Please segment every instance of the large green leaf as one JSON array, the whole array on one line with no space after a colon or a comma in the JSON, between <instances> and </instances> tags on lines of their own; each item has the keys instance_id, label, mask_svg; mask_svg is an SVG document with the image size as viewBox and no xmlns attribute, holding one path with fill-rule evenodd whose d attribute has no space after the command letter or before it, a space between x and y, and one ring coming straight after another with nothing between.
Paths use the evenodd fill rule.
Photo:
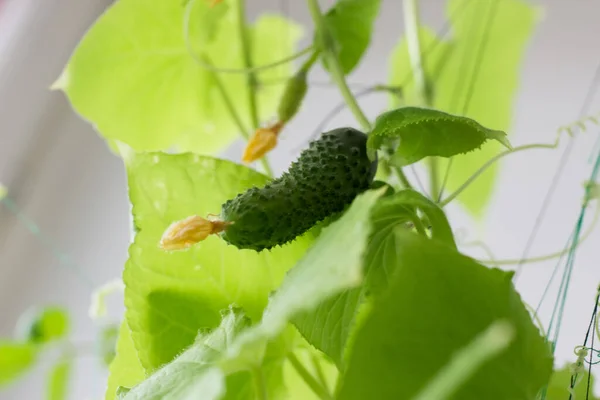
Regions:
<instances>
[{"instance_id":1,"label":"large green leaf","mask_svg":"<svg viewBox=\"0 0 600 400\"><path fill-rule=\"evenodd\" d=\"M47 400L64 400L68 398L69 382L73 360L69 358L65 358L59 360L52 368L48 376L47 385Z\"/></svg>"},{"instance_id":2,"label":"large green leaf","mask_svg":"<svg viewBox=\"0 0 600 400\"><path fill-rule=\"evenodd\" d=\"M433 63L444 58L442 71L430 79L433 97L433 107L444 111L469 117L484 125L503 131L508 131L512 125L513 104L519 83L520 69L527 45L531 37L540 13L527 2L520 0L498 0L475 2L468 0L450 0L448 13L452 28L452 50L447 58L443 53L447 52L447 45L441 45L431 49L424 57L426 67L430 59ZM484 163L502 148L499 144L491 142L475 152L455 157L447 185L449 190L455 190ZM497 166L489 168L458 198L469 211L477 216L482 214L492 194L497 174ZM401 76L411 69L404 40L394 54L392 84L400 84ZM447 160L440 160L440 182L443 178L447 164ZM481 53L483 38L488 38ZM439 39L428 37L431 41L439 43ZM478 78L470 85L474 74ZM464 103L470 98L467 108Z\"/></svg>"},{"instance_id":3,"label":"large green leaf","mask_svg":"<svg viewBox=\"0 0 600 400\"><path fill-rule=\"evenodd\" d=\"M109 367L109 377L105 396L105 400L114 400L118 387L125 387L129 388L134 386L143 380L145 376L143 368L139 361L127 322L124 320L121 324L117 344L115 357Z\"/></svg>"},{"instance_id":4,"label":"large green leaf","mask_svg":"<svg viewBox=\"0 0 600 400\"><path fill-rule=\"evenodd\" d=\"M192 393L205 393L216 387L226 374L228 387L225 398L249 398L236 395L239 391L245 393L243 382L249 376L237 375L253 368L263 369L269 358L270 350L274 345L278 350L271 352L271 358L281 363L282 359L294 346L288 344L287 334L290 326L287 322L300 312L309 311L320 303L343 290L360 285L362 278L362 255L366 246L366 240L371 230L369 220L370 210L384 189L367 192L358 196L342 217L324 229L314 245L299 262L286 276L282 284L269 300L269 304L260 323L240 333L238 337L226 346L216 347L222 354L208 366L179 366L186 378L194 368L193 378L189 377L190 384L182 388L175 386L178 390L194 391ZM171 370L163 379L172 383L175 370ZM277 377L285 366L277 364L274 369ZM177 360L166 366L165 370L172 365L179 364ZM214 398L205 394L204 398L209 399ZM350 249L346 243L354 243Z\"/></svg>"},{"instance_id":5,"label":"large green leaf","mask_svg":"<svg viewBox=\"0 0 600 400\"><path fill-rule=\"evenodd\" d=\"M0 387L14 381L19 378L31 368L37 359L38 353L38 346L31 343L17 342L0 339Z\"/></svg>"},{"instance_id":6,"label":"large green leaf","mask_svg":"<svg viewBox=\"0 0 600 400\"><path fill-rule=\"evenodd\" d=\"M123 142L138 150L166 150L175 147L182 151L189 150L204 154L214 153L230 143L239 132L227 110L216 86L213 73L198 64L188 50L184 39L185 1L169 1L119 0L112 5L95 23L82 39L54 87L63 89L75 110L98 129L99 133L111 143L114 139ZM189 40L193 50L208 55L217 66L225 68L243 68L243 60L234 9L224 2L212 8L203 0L191 0ZM252 58L255 64L264 64L276 61L290 54L301 34L299 26L284 18L265 14L247 31L251 42L261 44L253 46ZM223 80L226 90L235 101L235 108L246 123L246 129L250 128L246 76L242 74L228 74ZM261 119L270 118L275 112L283 85L266 85L260 88L258 99ZM286 64L260 72L260 79L274 79L291 73L290 65Z\"/></svg>"},{"instance_id":7,"label":"large green leaf","mask_svg":"<svg viewBox=\"0 0 600 400\"><path fill-rule=\"evenodd\" d=\"M394 232L404 224L416 218L415 208L420 209L428 218L431 224L432 238L456 248L452 231L443 211L435 204L416 191L406 190L381 198L373 207L371 216L372 232L369 238L364 258L364 269L367 276L366 283L361 287L348 289L324 301L311 311L299 314L292 320L300 333L314 346L328 355L340 368L344 367L347 345L357 325L357 320L368 305L369 293L379 293L385 290L398 262L399 246Z\"/></svg>"},{"instance_id":8,"label":"large green leaf","mask_svg":"<svg viewBox=\"0 0 600 400\"><path fill-rule=\"evenodd\" d=\"M496 269L489 269L458 253L450 247L435 240L429 240L410 232L398 231L399 263L386 293L376 298L371 311L362 324L353 342L346 374L343 378L339 396L340 400L373 398L384 399L411 399L449 361L455 351L461 349L497 320L503 319L510 323L515 332L515 338L507 350L484 365L451 399L498 399L531 400L549 380L553 361L550 349L534 324L511 282L512 274Z\"/></svg>"},{"instance_id":9,"label":"large green leaf","mask_svg":"<svg viewBox=\"0 0 600 400\"><path fill-rule=\"evenodd\" d=\"M472 119L453 115L437 110L413 107L404 107L383 113L377 118L374 128L369 135L368 144L369 148L376 150L380 149L383 144L398 142L395 153L392 157L393 162L399 166L405 166L416 162L428 156L436 156L449 157L470 152L479 148L487 141L493 139L507 147L511 148L504 132L491 129L484 127Z\"/></svg>"},{"instance_id":10,"label":"large green leaf","mask_svg":"<svg viewBox=\"0 0 600 400\"><path fill-rule=\"evenodd\" d=\"M175 155L146 153L126 156L130 196L137 233L129 251L130 256L124 271L126 316L140 361L148 372L171 360L184 348L191 344L199 329L216 327L221 319L220 312L234 302L243 308L253 320L258 321L267 302L270 291L279 285L285 273L305 252L312 239L312 234L307 234L290 244L265 252L257 253L250 250L241 250L229 245L216 235L185 251L166 252L157 247L162 234L171 223L191 215L219 214L222 203L254 185L261 186L267 181L266 177L249 168L227 161L190 154Z\"/></svg>"},{"instance_id":11,"label":"large green leaf","mask_svg":"<svg viewBox=\"0 0 600 400\"><path fill-rule=\"evenodd\" d=\"M545 400L564 400L569 398L570 392L572 372L570 366L571 365L564 365L561 369L555 370L553 374L545 394L546 394ZM584 368L585 370L577 374L577 381L575 387L571 392L575 395L571 398L574 400L581 400L585 399L590 400L597 400L600 398L594 395L594 376L590 376L589 389L589 398L588 395L588 379L587 364Z\"/></svg>"},{"instance_id":12,"label":"large green leaf","mask_svg":"<svg viewBox=\"0 0 600 400\"><path fill-rule=\"evenodd\" d=\"M344 73L348 74L357 66L370 43L372 30L380 8L381 0L338 0L334 6L325 15L325 22L330 34L332 35L336 49L337 56Z\"/></svg>"}]
</instances>

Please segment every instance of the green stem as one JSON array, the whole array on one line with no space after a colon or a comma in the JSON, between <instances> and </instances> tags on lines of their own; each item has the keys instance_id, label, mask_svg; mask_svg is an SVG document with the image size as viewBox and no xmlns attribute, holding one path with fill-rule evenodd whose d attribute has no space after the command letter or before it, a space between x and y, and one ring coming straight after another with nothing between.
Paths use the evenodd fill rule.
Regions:
<instances>
[{"instance_id":1,"label":"green stem","mask_svg":"<svg viewBox=\"0 0 600 400\"><path fill-rule=\"evenodd\" d=\"M311 359L315 370L319 381L322 387L326 389L327 391L328 387L328 384L319 360L315 354L311 354Z\"/></svg>"},{"instance_id":2,"label":"green stem","mask_svg":"<svg viewBox=\"0 0 600 400\"><path fill-rule=\"evenodd\" d=\"M309 9L322 46L323 57L327 64L331 76L334 82L338 87L349 108L363 129L368 132L371 130L371 124L359 106L355 98L348 87L343 71L332 45L332 40L317 0L307 0Z\"/></svg>"},{"instance_id":3,"label":"green stem","mask_svg":"<svg viewBox=\"0 0 600 400\"><path fill-rule=\"evenodd\" d=\"M431 99L428 99L426 87L426 80L422 65L422 56L421 45L419 37L419 28L420 22L417 0L404 0L403 4L406 38L409 58L413 79L415 83L416 106L430 105ZM438 201L440 187L439 182L438 159L435 157L429 157L428 161L430 180L430 196L433 201Z\"/></svg>"},{"instance_id":4,"label":"green stem","mask_svg":"<svg viewBox=\"0 0 600 400\"><path fill-rule=\"evenodd\" d=\"M245 140L249 140L249 133L245 127L243 122L235 107L233 102L229 96L227 92L224 84L220 78L217 73L212 72L211 76L215 83L221 97L229 113L235 124L236 124L241 135ZM212 62L208 56L205 53L202 57L203 62L209 65L212 65Z\"/></svg>"},{"instance_id":5,"label":"green stem","mask_svg":"<svg viewBox=\"0 0 600 400\"><path fill-rule=\"evenodd\" d=\"M395 172L400 181L404 188L405 189L411 189L413 188L411 184L406 175L401 167L393 166L392 168Z\"/></svg>"},{"instance_id":6,"label":"green stem","mask_svg":"<svg viewBox=\"0 0 600 400\"><path fill-rule=\"evenodd\" d=\"M305 382L318 397L322 400L333 400L333 397L329 394L328 390L323 387L310 373L299 360L294 353L289 353L288 358L290 362L294 368L303 379Z\"/></svg>"},{"instance_id":7,"label":"green stem","mask_svg":"<svg viewBox=\"0 0 600 400\"><path fill-rule=\"evenodd\" d=\"M224 84L217 73L213 69L209 69L212 77L231 117L237 126L241 136L247 141L249 139L250 135L244 126L243 122L235 108L234 104L228 94ZM196 55L192 50L191 45L189 42L189 24L191 12L195 0L191 0L186 7L184 14L184 40L189 53L199 64L203 66L207 65L212 67L214 65L207 54ZM273 173L266 157L262 157L260 161L266 175L271 178L273 177Z\"/></svg>"},{"instance_id":8,"label":"green stem","mask_svg":"<svg viewBox=\"0 0 600 400\"><path fill-rule=\"evenodd\" d=\"M478 177L488 168L500 159L510 154L525 150L534 149L552 149L556 148L557 144L532 144L530 145L526 145L514 148L514 149L505 151L488 160L485 164L463 183L455 192L451 194L439 203L440 206L443 207L450 203L453 200L461 193Z\"/></svg>"},{"instance_id":9,"label":"green stem","mask_svg":"<svg viewBox=\"0 0 600 400\"><path fill-rule=\"evenodd\" d=\"M404 8L404 17L406 37L409 59L415 87L416 102L419 107L428 103L426 95L426 82L424 72L422 66L422 57L421 46L419 36L419 12L416 0L404 0L403 4Z\"/></svg>"},{"instance_id":10,"label":"green stem","mask_svg":"<svg viewBox=\"0 0 600 400\"><path fill-rule=\"evenodd\" d=\"M252 374L256 391L257 399L262 400L268 400L269 396L268 397L268 392L266 387L263 373L261 368L257 367L252 369Z\"/></svg>"},{"instance_id":11,"label":"green stem","mask_svg":"<svg viewBox=\"0 0 600 400\"><path fill-rule=\"evenodd\" d=\"M245 11L245 0L238 0L237 11L237 15L238 29L241 43L244 66L246 70L248 70L247 78L248 92L248 102L250 110L250 115L252 127L253 130L257 129L260 123L259 121L257 99L257 79L253 69L251 54L250 50L249 35L247 29ZM273 178L273 173L266 156L260 159L260 161L266 175Z\"/></svg>"},{"instance_id":12,"label":"green stem","mask_svg":"<svg viewBox=\"0 0 600 400\"><path fill-rule=\"evenodd\" d=\"M253 67L250 49L249 36L246 25L245 6L245 0L237 0L237 16L238 30L241 46L244 65L245 69L250 70L247 75L248 93L248 99L252 126L253 130L259 128L258 106L257 108L256 94L257 82L255 74L252 70Z\"/></svg>"}]
</instances>

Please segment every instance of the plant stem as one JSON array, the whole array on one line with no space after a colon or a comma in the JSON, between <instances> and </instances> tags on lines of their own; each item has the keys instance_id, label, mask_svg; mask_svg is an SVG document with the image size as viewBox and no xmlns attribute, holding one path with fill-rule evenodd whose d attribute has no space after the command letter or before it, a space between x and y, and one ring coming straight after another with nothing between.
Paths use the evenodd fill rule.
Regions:
<instances>
[{"instance_id":1,"label":"plant stem","mask_svg":"<svg viewBox=\"0 0 600 400\"><path fill-rule=\"evenodd\" d=\"M255 74L252 70L253 66L250 49L249 36L247 31L245 11L245 0L237 0L237 14L238 32L241 45L244 67L250 72L247 74L248 94L248 102L249 104L252 128L255 129L259 127L258 109L256 99L256 94L257 82Z\"/></svg>"},{"instance_id":2,"label":"plant stem","mask_svg":"<svg viewBox=\"0 0 600 400\"><path fill-rule=\"evenodd\" d=\"M288 358L290 362L294 368L303 379L305 382L311 389L320 399L325 400L333 400L333 397L329 394L328 390L321 385L310 373L299 360L294 353L289 353Z\"/></svg>"},{"instance_id":3,"label":"plant stem","mask_svg":"<svg viewBox=\"0 0 600 400\"><path fill-rule=\"evenodd\" d=\"M331 76L334 82L338 87L349 108L363 129L367 132L371 130L371 124L359 106L354 96L351 92L348 86L341 66L332 46L332 39L319 6L318 0L307 0L308 6L316 29L318 33L322 48L322 55L327 64Z\"/></svg>"},{"instance_id":4,"label":"plant stem","mask_svg":"<svg viewBox=\"0 0 600 400\"><path fill-rule=\"evenodd\" d=\"M269 396L268 397L268 392L265 384L264 377L261 367L257 367L252 369L252 374L254 382L257 399L262 400L268 400Z\"/></svg>"},{"instance_id":5,"label":"plant stem","mask_svg":"<svg viewBox=\"0 0 600 400\"><path fill-rule=\"evenodd\" d=\"M407 189L413 189L413 188L402 168L396 166L392 166L392 168L395 172L404 188Z\"/></svg>"},{"instance_id":6,"label":"plant stem","mask_svg":"<svg viewBox=\"0 0 600 400\"><path fill-rule=\"evenodd\" d=\"M248 71L247 77L248 91L248 102L250 110L250 115L252 127L252 131L258 128L260 123L259 120L257 100L256 101L257 81L256 74L254 73L252 59L250 49L249 37L247 29L245 11L245 0L237 0L237 19L243 58L244 66ZM260 161L266 175L273 178L273 173L266 156L260 159Z\"/></svg>"},{"instance_id":7,"label":"plant stem","mask_svg":"<svg viewBox=\"0 0 600 400\"><path fill-rule=\"evenodd\" d=\"M315 354L311 354L311 359L317 375L318 379L320 382L323 388L328 389L328 384L319 360Z\"/></svg>"},{"instance_id":8,"label":"plant stem","mask_svg":"<svg viewBox=\"0 0 600 400\"><path fill-rule=\"evenodd\" d=\"M237 126L241 136L247 141L249 138L249 133L244 126L242 120L236 110L233 102L229 96L223 83L216 72L213 64L207 54L196 55L191 47L189 40L189 24L191 12L195 0L191 0L187 5L184 14L184 39L188 52L197 63L202 66L208 66L212 68L207 68L211 73L213 79L229 113L234 122ZM266 175L270 177L274 177L267 159L264 156L260 161Z\"/></svg>"},{"instance_id":9,"label":"plant stem","mask_svg":"<svg viewBox=\"0 0 600 400\"><path fill-rule=\"evenodd\" d=\"M425 74L423 70L421 46L419 35L419 28L420 22L417 0L404 0L403 5L405 28L407 45L412 74L415 85L416 106L430 105L431 100L427 95ZM439 182L438 159L435 157L429 157L428 160L430 180L430 196L433 201L438 201L440 187Z\"/></svg>"},{"instance_id":10,"label":"plant stem","mask_svg":"<svg viewBox=\"0 0 600 400\"><path fill-rule=\"evenodd\" d=\"M514 149L505 151L497 155L490 159L479 169L460 186L455 192L451 194L439 203L440 206L443 207L450 203L453 200L461 193L480 175L488 168L500 159L510 154L525 150L532 149L552 149L556 148L557 144L531 144L513 148Z\"/></svg>"}]
</instances>

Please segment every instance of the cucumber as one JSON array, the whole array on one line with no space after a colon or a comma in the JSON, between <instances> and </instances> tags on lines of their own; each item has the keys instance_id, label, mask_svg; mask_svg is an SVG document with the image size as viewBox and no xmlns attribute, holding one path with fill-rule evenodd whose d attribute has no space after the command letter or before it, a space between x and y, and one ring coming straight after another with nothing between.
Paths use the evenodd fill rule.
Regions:
<instances>
[{"instance_id":1,"label":"cucumber","mask_svg":"<svg viewBox=\"0 0 600 400\"><path fill-rule=\"evenodd\" d=\"M219 233L223 240L241 249L249 249L260 251L290 242L324 219L344 209L360 193L368 189L376 173L377 161L370 161L367 155L366 147L367 135L353 128L339 128L324 133L319 139L311 142L309 146L282 176L272 181L262 188L254 187L222 204L221 219L224 223L224 229Z\"/></svg>"}]
</instances>

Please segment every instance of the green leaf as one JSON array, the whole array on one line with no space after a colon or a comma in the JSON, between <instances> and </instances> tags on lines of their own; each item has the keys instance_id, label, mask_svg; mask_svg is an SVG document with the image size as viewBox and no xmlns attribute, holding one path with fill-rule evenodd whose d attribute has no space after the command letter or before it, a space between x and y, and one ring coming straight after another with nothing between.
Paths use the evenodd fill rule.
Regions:
<instances>
[{"instance_id":1,"label":"green leaf","mask_svg":"<svg viewBox=\"0 0 600 400\"><path fill-rule=\"evenodd\" d=\"M21 338L37 343L45 343L64 338L68 333L70 329L70 324L69 317L65 309L58 307L46 307L42 309L36 308L32 308L23 314L17 323L16 331L16 335Z\"/></svg>"},{"instance_id":2,"label":"green leaf","mask_svg":"<svg viewBox=\"0 0 600 400\"><path fill-rule=\"evenodd\" d=\"M127 322L125 320L121 323L116 350L116 355L109 367L109 375L106 393L105 394L105 400L114 400L119 387L129 388L134 386L143 380L145 376L144 370L138 358Z\"/></svg>"},{"instance_id":3,"label":"green leaf","mask_svg":"<svg viewBox=\"0 0 600 400\"><path fill-rule=\"evenodd\" d=\"M354 324L354 319L358 309L363 300L363 293L360 287L346 290L330 299L325 300L314 309L309 312L301 313L293 318L293 322L297 329L306 339L310 343L318 349L326 354L340 367L343 365L343 361L346 344Z\"/></svg>"},{"instance_id":4,"label":"green leaf","mask_svg":"<svg viewBox=\"0 0 600 400\"><path fill-rule=\"evenodd\" d=\"M374 24L380 9L381 0L338 0L334 6L326 13L324 18L326 26L333 38L335 43L337 56L344 74L349 74L358 64L369 45Z\"/></svg>"},{"instance_id":5,"label":"green leaf","mask_svg":"<svg viewBox=\"0 0 600 400\"><path fill-rule=\"evenodd\" d=\"M65 358L58 361L52 368L49 374L47 384L47 400L63 400L68 398L69 381L73 360L69 358Z\"/></svg>"},{"instance_id":6,"label":"green leaf","mask_svg":"<svg viewBox=\"0 0 600 400\"><path fill-rule=\"evenodd\" d=\"M368 297L367 293L380 293L385 289L398 261L398 244L394 232L403 224L416 218L415 208L421 209L431 222L432 238L456 248L452 231L443 211L434 203L416 191L405 190L379 199L372 209L371 221L373 226L364 258L365 269L368 281L361 287L349 289L323 302L309 312L298 315L292 320L300 333L314 346L332 358L339 368L343 368L345 352L349 340L357 325L357 318Z\"/></svg>"},{"instance_id":7,"label":"green leaf","mask_svg":"<svg viewBox=\"0 0 600 400\"><path fill-rule=\"evenodd\" d=\"M490 129L484 127L472 119L453 115L437 110L413 107L405 107L382 113L376 120L375 126L369 135L368 147L375 150L380 149L383 144L399 142L391 161L399 166L405 166L417 162L426 157L431 156L451 157L478 149L488 140L494 139L510 149L511 147L504 132Z\"/></svg>"},{"instance_id":8,"label":"green leaf","mask_svg":"<svg viewBox=\"0 0 600 400\"><path fill-rule=\"evenodd\" d=\"M17 342L0 339L0 387L1 387L18 379L31 368L32 368L37 359L38 353L38 349L37 345L30 343Z\"/></svg>"},{"instance_id":9,"label":"green leaf","mask_svg":"<svg viewBox=\"0 0 600 400\"><path fill-rule=\"evenodd\" d=\"M452 51L443 55L449 47L437 38L431 38L433 42L441 43L424 56L426 68L431 59L432 70L436 64L444 68L430 78L433 96L433 108L471 118L486 126L490 126L502 131L509 131L512 123L514 105L520 76L520 68L528 44L540 15L539 9L522 0L497 0L481 2L471 2L467 0L450 0L448 4L448 14L452 28ZM488 142L478 151L463 155L455 156L447 185L447 190L454 191L482 165L502 149L496 142ZM468 211L477 216L481 216L491 197L498 171L497 165L489 168L466 190L458 198ZM393 59L394 78L391 84L400 84L397 73L403 75L411 69L404 42ZM443 180L447 164L447 160L440 160L440 181ZM480 49L484 37L488 37L482 53ZM477 80L471 85L473 75L477 75ZM469 105L465 107L466 98L470 98Z\"/></svg>"},{"instance_id":10,"label":"green leaf","mask_svg":"<svg viewBox=\"0 0 600 400\"><path fill-rule=\"evenodd\" d=\"M358 196L342 217L324 229L314 245L293 269L289 271L280 287L271 297L260 323L240 333L235 340L222 344L209 346L214 350L209 357L212 362L207 365L203 347L193 346L177 359L152 376L156 377L154 389L159 392L161 385L167 384L172 393L178 393L180 398L197 393L204 393L203 398L210 399L221 394L226 374L227 391L226 398L243 391L249 378L248 371L258 368L262 370L267 368L267 360L274 359L276 363L274 370L279 377L283 368L282 361L293 346L288 344L289 320L302 311L309 311L321 302L345 289L360 285L362 278L362 256L370 230L369 217L371 208L385 189L367 191ZM208 336L219 338L231 338L242 329L224 329L223 326L239 326L239 314L233 312L226 315L219 328ZM149 388L151 378L138 387ZM352 248L347 248L346 243L353 243ZM184 385L181 380L192 383ZM156 393L149 389L145 393ZM233 331L229 334L218 333ZM202 357L196 356L199 351ZM187 362L184 368L182 361ZM270 351L274 347L279 350Z\"/></svg>"},{"instance_id":11,"label":"green leaf","mask_svg":"<svg viewBox=\"0 0 600 400\"><path fill-rule=\"evenodd\" d=\"M6 187L0 183L0 200L2 200L7 195L8 191Z\"/></svg>"},{"instance_id":12,"label":"green leaf","mask_svg":"<svg viewBox=\"0 0 600 400\"><path fill-rule=\"evenodd\" d=\"M571 383L572 372L569 364L565 364L562 368L554 371L547 388L545 400L561 400L568 399L570 394L569 390ZM574 396L571 398L574 400L586 399L591 400L599 400L600 398L594 395L595 380L593 374L590 378L589 387L589 398L587 397L588 379L587 364L582 372L577 373L577 381L573 391Z\"/></svg>"},{"instance_id":13,"label":"green leaf","mask_svg":"<svg viewBox=\"0 0 600 400\"><path fill-rule=\"evenodd\" d=\"M465 346L495 321L503 319L510 323L515 331L515 339L506 351L486 364L450 398L463 400L478 399L532 399L549 380L553 361L549 347L534 324L511 282L512 274L496 269L488 269L440 242L427 239L410 232L398 231L399 263L386 293L376 298L371 311L362 324L353 342L347 370L343 379L338 399L393 398L411 399L448 362L454 353ZM404 377L402 384L398 384L399 377Z\"/></svg>"},{"instance_id":14,"label":"green leaf","mask_svg":"<svg viewBox=\"0 0 600 400\"><path fill-rule=\"evenodd\" d=\"M198 64L186 46L184 31L185 8L182 1L167 1L119 0L106 10L81 40L64 71L53 87L64 91L76 112L95 126L101 135L111 143L115 140L123 142L137 150L165 150L174 148L205 154L218 152L231 143L239 132L223 101L214 79L214 73ZM194 51L206 54L216 66L226 68L244 68L234 9L223 4L211 8L205 0L192 0L191 8L189 42ZM268 64L289 56L301 35L300 27L286 18L264 14L247 30L251 40L261 46L253 46L252 59L256 65ZM235 101L235 107L249 129L249 111L246 93L248 89L246 75L229 73L223 81L227 92ZM268 119L274 114L283 89L281 84L260 86L258 99L261 119ZM259 73L259 79L272 79L291 74L290 64L285 64Z\"/></svg>"},{"instance_id":15,"label":"green leaf","mask_svg":"<svg viewBox=\"0 0 600 400\"><path fill-rule=\"evenodd\" d=\"M138 230L129 252L130 256L124 271L126 314L140 361L148 373L170 361L193 341L199 329L215 328L221 320L220 311L234 303L243 308L251 319L258 321L267 302L269 293L278 286L285 274L305 252L312 240L310 233L285 246L259 253L249 250L240 250L227 244L216 235L185 251L166 252L157 247L162 234L171 223L191 215L219 214L222 203L254 185L263 186L268 178L251 169L228 161L188 154L176 155L144 153L130 156L126 160L129 180L129 194L133 207L134 223Z\"/></svg>"}]
</instances>

